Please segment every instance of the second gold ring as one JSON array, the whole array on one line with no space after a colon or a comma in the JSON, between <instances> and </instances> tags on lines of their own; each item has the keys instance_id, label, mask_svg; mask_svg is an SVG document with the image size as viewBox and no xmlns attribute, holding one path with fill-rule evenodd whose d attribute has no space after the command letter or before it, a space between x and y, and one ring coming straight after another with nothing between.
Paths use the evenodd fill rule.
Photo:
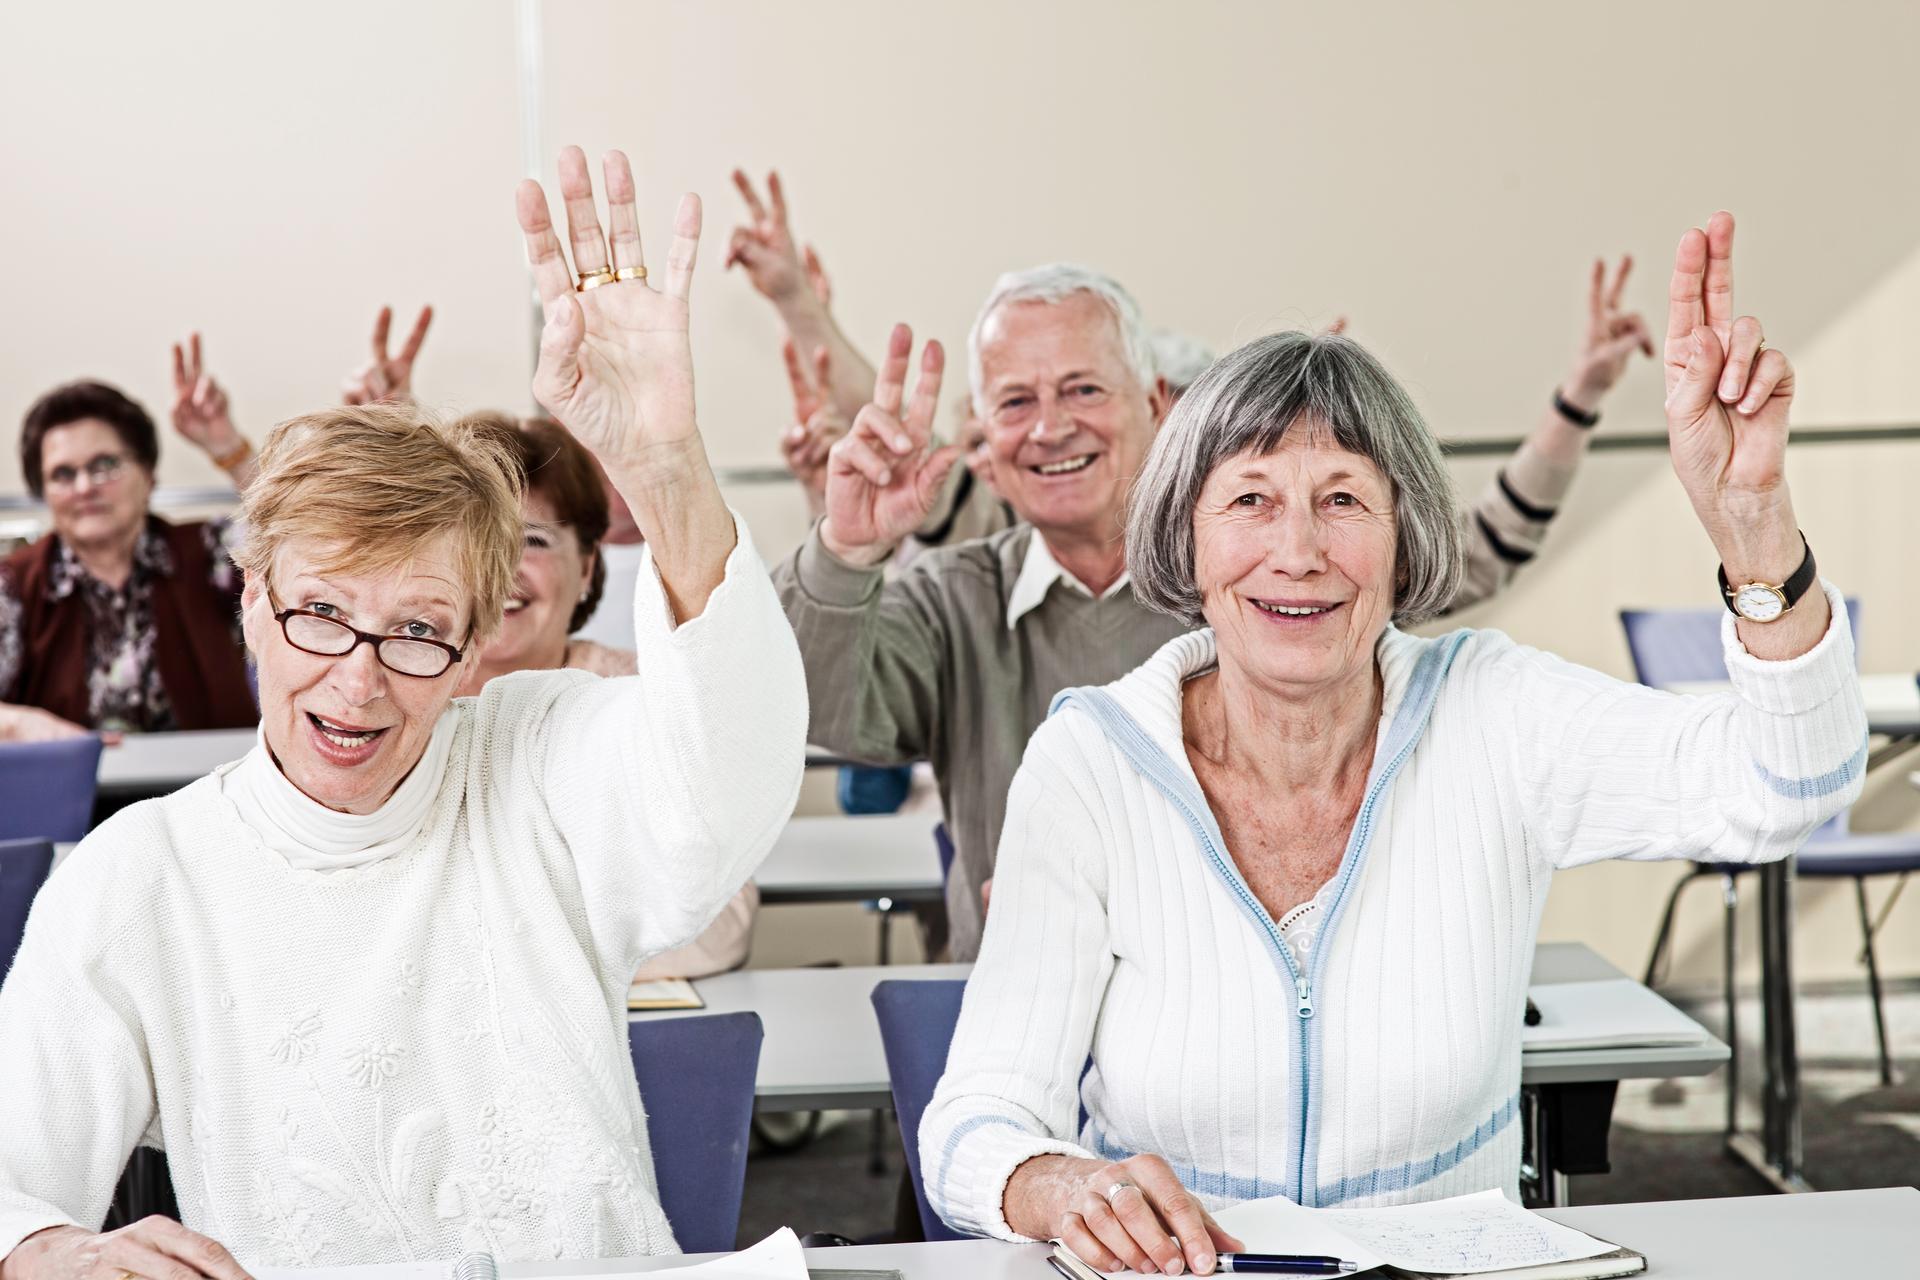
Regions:
<instances>
[{"instance_id":1,"label":"second gold ring","mask_svg":"<svg viewBox=\"0 0 1920 1280\"><path fill-rule=\"evenodd\" d=\"M613 270L604 268L596 271L579 273L577 277L576 292L584 292L614 282L617 277Z\"/></svg>"},{"instance_id":2,"label":"second gold ring","mask_svg":"<svg viewBox=\"0 0 1920 1280\"><path fill-rule=\"evenodd\" d=\"M630 281L645 281L648 277L647 267L642 266L621 267L613 272L614 280L621 282Z\"/></svg>"}]
</instances>

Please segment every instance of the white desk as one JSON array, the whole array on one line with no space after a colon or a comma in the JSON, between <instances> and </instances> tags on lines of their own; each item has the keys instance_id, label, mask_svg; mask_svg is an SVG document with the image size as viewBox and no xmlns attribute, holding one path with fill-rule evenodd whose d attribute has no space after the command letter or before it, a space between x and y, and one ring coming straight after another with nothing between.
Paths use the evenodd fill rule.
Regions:
<instances>
[{"instance_id":1,"label":"white desk","mask_svg":"<svg viewBox=\"0 0 1920 1280\"><path fill-rule=\"evenodd\" d=\"M754 877L764 903L861 901L884 897L900 901L939 901L943 891L933 831L936 819L923 815L906 815L798 817L791 819Z\"/></svg>"},{"instance_id":2,"label":"white desk","mask_svg":"<svg viewBox=\"0 0 1920 1280\"><path fill-rule=\"evenodd\" d=\"M656 1011L629 1015L633 1020L750 1011L760 1014L765 1033L756 1085L756 1109L763 1111L884 1108L891 1105L889 1077L870 994L881 980L965 979L971 966L951 965L743 970L694 982L707 1007L698 1011ZM1529 1051L1523 1054L1523 1084L1552 1085L1700 1075L1711 1072L1727 1060L1728 1048L1702 1028L1697 1043L1654 1048ZM1623 976L1581 943L1541 944L1535 960L1533 996L1544 1008L1552 1002L1552 984ZM1660 997L1649 991L1644 998L1664 1006Z\"/></svg>"},{"instance_id":3,"label":"white desk","mask_svg":"<svg viewBox=\"0 0 1920 1280\"><path fill-rule=\"evenodd\" d=\"M255 743L256 729L246 728L126 735L120 743L103 748L98 773L98 794L104 798L134 799L167 794L244 755Z\"/></svg>"},{"instance_id":4,"label":"white desk","mask_svg":"<svg viewBox=\"0 0 1920 1280\"><path fill-rule=\"evenodd\" d=\"M1553 1209L1546 1215L1583 1231L1638 1249L1650 1258L1649 1275L1660 1280L1786 1280L1851 1274L1876 1277L1910 1274L1920 1253L1920 1190L1890 1188L1781 1197L1750 1197ZM897 1269L909 1280L1056 1280L1045 1260L1049 1246L970 1241L808 1250L809 1268ZM666 1258L579 1260L517 1265L515 1274L541 1278L669 1271L713 1255Z\"/></svg>"}]
</instances>

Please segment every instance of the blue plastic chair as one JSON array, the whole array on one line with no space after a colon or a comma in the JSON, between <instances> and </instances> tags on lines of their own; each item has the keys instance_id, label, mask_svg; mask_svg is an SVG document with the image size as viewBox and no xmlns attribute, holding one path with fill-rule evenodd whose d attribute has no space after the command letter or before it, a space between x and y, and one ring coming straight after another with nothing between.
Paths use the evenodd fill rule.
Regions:
<instances>
[{"instance_id":1,"label":"blue plastic chair","mask_svg":"<svg viewBox=\"0 0 1920 1280\"><path fill-rule=\"evenodd\" d=\"M629 1048L645 1109L661 1204L681 1248L687 1252L731 1252L736 1246L763 1026L757 1013L738 1013L629 1021Z\"/></svg>"},{"instance_id":2,"label":"blue plastic chair","mask_svg":"<svg viewBox=\"0 0 1920 1280\"><path fill-rule=\"evenodd\" d=\"M964 980L886 980L875 985L871 998L879 1023L902 1144L926 1241L957 1240L971 1238L950 1228L933 1210L926 1196L919 1159L918 1131L922 1117L943 1072L965 989Z\"/></svg>"},{"instance_id":3,"label":"blue plastic chair","mask_svg":"<svg viewBox=\"0 0 1920 1280\"><path fill-rule=\"evenodd\" d=\"M79 841L88 830L94 805L102 743L96 735L46 742L0 744L0 839L42 839L60 842Z\"/></svg>"},{"instance_id":4,"label":"blue plastic chair","mask_svg":"<svg viewBox=\"0 0 1920 1280\"><path fill-rule=\"evenodd\" d=\"M1874 945L1876 927L1871 918L1865 886L1866 876L1920 871L1920 834L1853 835L1845 810L1816 830L1797 856L1797 875L1811 879L1845 877L1853 880L1864 945L1863 951L1876 1030L1881 1083L1893 1083L1892 1064L1887 1042L1882 987ZM1723 609L1620 611L1638 679L1651 686L1727 679L1721 642ZM1665 907L1643 981L1652 986L1668 954L1674 913L1683 890L1701 876L1722 876L1726 923L1724 928L1725 1006L1729 1043L1736 1043L1735 998L1737 876L1754 868L1745 864L1695 864L1693 871L1675 887ZM1730 1061L1729 1122L1731 1128L1737 1103L1737 1055ZM1861 629L1861 605L1855 598L1845 602L1856 642Z\"/></svg>"},{"instance_id":5,"label":"blue plastic chair","mask_svg":"<svg viewBox=\"0 0 1920 1280\"><path fill-rule=\"evenodd\" d=\"M54 855L53 842L46 840L0 840L0 979L6 974L22 940L32 902L50 872Z\"/></svg>"}]
</instances>

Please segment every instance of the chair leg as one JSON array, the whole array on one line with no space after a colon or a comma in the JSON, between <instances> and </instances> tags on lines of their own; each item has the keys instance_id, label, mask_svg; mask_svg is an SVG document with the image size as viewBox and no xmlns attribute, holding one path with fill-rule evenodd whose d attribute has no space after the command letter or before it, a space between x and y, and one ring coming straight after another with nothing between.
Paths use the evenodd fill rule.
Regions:
<instances>
[{"instance_id":1,"label":"chair leg","mask_svg":"<svg viewBox=\"0 0 1920 1280\"><path fill-rule=\"evenodd\" d=\"M1676 884L1667 901L1650 955L1642 984L1651 987L1656 985L1656 975L1664 963L1671 938L1672 928L1679 898L1685 889L1704 871L1696 865L1683 879Z\"/></svg>"},{"instance_id":2,"label":"chair leg","mask_svg":"<svg viewBox=\"0 0 1920 1280\"><path fill-rule=\"evenodd\" d=\"M1869 988L1876 1033L1881 1084L1888 1087L1894 1082L1885 1026L1882 989L1873 942L1873 929L1865 887L1864 877L1855 876L1856 896L1863 935Z\"/></svg>"},{"instance_id":3,"label":"chair leg","mask_svg":"<svg viewBox=\"0 0 1920 1280\"><path fill-rule=\"evenodd\" d=\"M1725 912L1723 947L1725 1019L1726 1038L1730 1049L1727 1072L1726 1134L1730 1137L1738 1132L1740 1092L1740 1043L1737 1018L1737 878L1726 874L1723 878L1723 900Z\"/></svg>"}]
</instances>

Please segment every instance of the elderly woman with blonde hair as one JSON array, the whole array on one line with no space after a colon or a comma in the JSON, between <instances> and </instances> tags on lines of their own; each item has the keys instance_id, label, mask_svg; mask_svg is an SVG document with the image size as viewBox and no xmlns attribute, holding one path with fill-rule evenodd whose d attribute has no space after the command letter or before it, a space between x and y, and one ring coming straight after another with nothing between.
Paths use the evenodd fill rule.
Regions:
<instances>
[{"instance_id":1,"label":"elderly woman with blonde hair","mask_svg":"<svg viewBox=\"0 0 1920 1280\"><path fill-rule=\"evenodd\" d=\"M256 750L174 795L124 810L82 843L43 891L0 999L0 1268L4 1280L244 1280L239 1263L300 1266L422 1261L482 1248L505 1260L672 1252L626 1038L625 989L641 960L696 936L748 876L788 817L801 778L807 705L795 644L752 542L721 501L695 423L686 305L701 217L697 199L682 201L660 291L644 282L631 173L619 152L606 157L612 256L597 220L584 156L571 147L560 157L578 285L534 183L522 184L517 205L547 317L533 389L546 408L597 456L644 528L649 548L635 607L640 676L607 680L576 671L526 673L455 700L461 674L498 630L524 536L516 469L488 433L401 405L335 409L278 427L247 495L243 628L259 668L262 721ZM183 1216L96 1234L122 1166L138 1143L165 1147Z\"/></svg>"},{"instance_id":2,"label":"elderly woman with blonde hair","mask_svg":"<svg viewBox=\"0 0 1920 1280\"><path fill-rule=\"evenodd\" d=\"M1010 796L992 910L942 1082L919 1130L929 1201L958 1229L1009 1238L1059 1237L1098 1268L1207 1273L1231 1240L1207 1210L1250 1197L1285 1196L1307 1206L1395 1204L1518 1184L1521 1021L1537 926L1554 871L1613 857L1778 860L1859 791L1866 728L1845 613L1798 530L1784 469L1792 370L1751 317L1732 316L1732 218L1722 213L1680 242L1666 350L1671 462L1721 560L1731 693L1688 699L1617 681L1481 630L1424 639L1398 629L1446 606L1460 571L1459 527L1439 449L1401 386L1357 344L1337 336L1288 333L1257 340L1212 366L1174 410L1145 464L1129 513L1128 566L1142 599L1206 629L1176 639L1115 684L1063 693L1028 748Z\"/></svg>"}]
</instances>

